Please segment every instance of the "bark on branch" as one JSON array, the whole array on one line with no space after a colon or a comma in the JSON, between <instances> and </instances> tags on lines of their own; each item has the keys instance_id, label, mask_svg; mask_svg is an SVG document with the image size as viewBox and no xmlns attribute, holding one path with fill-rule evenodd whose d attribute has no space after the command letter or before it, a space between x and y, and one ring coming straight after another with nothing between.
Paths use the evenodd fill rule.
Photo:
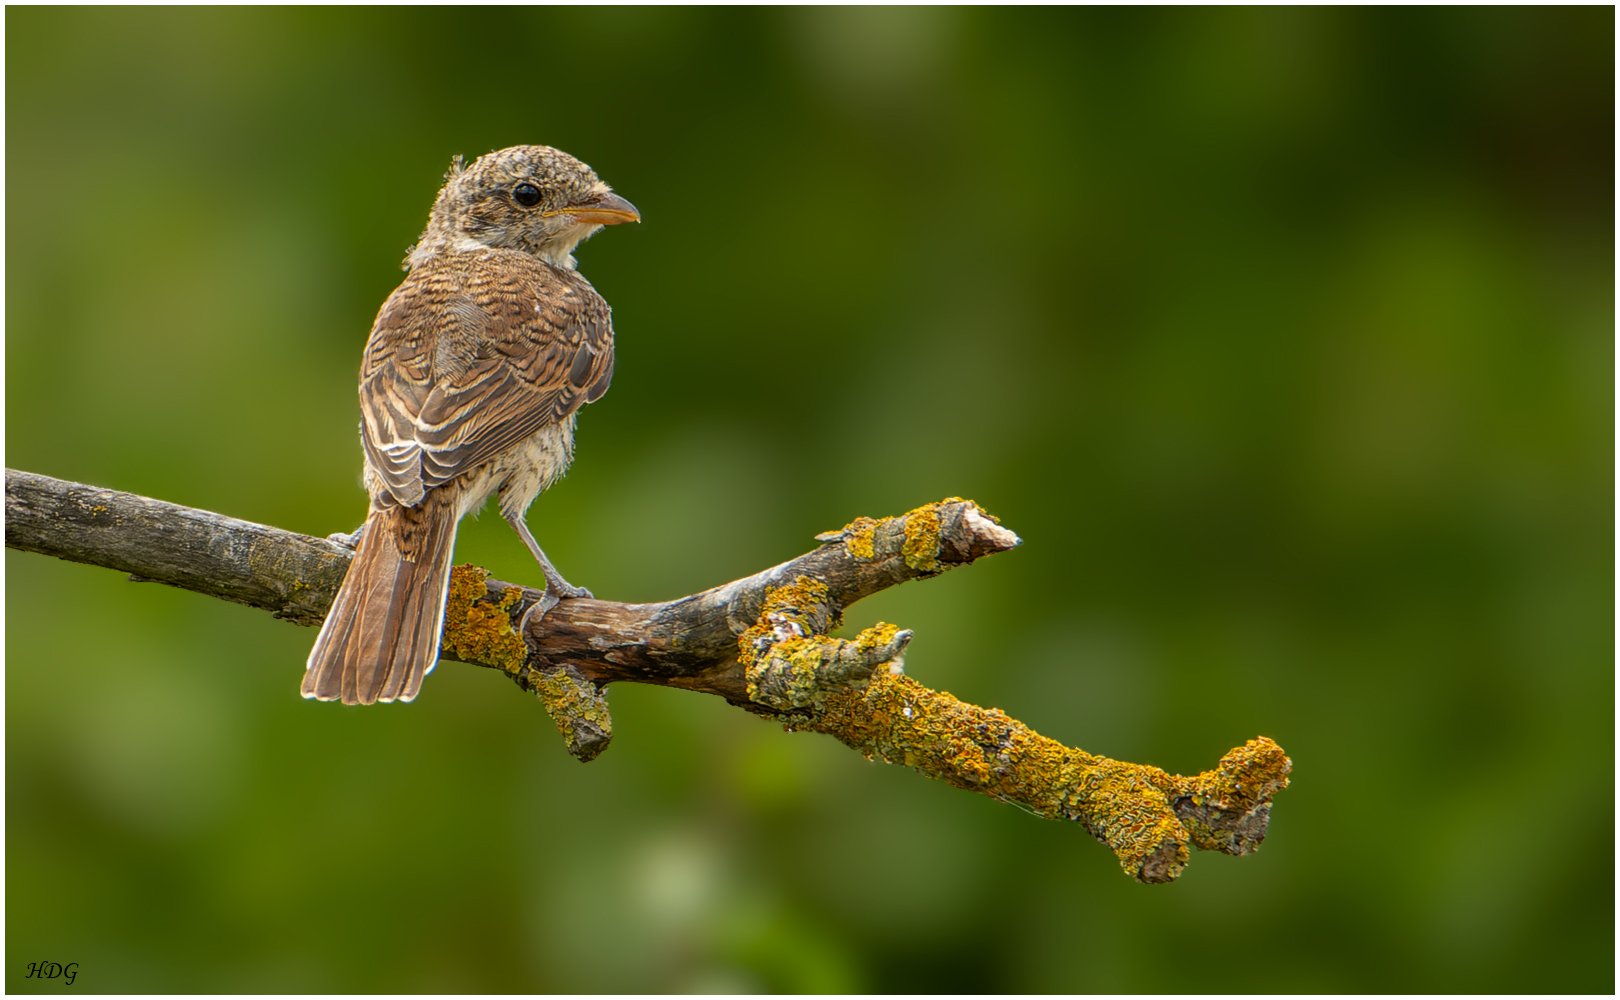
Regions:
<instances>
[{"instance_id":1,"label":"bark on branch","mask_svg":"<svg viewBox=\"0 0 1620 1000\"><path fill-rule=\"evenodd\" d=\"M979 708L923 686L904 674L899 659L912 633L881 622L850 641L831 637L849 604L894 584L935 575L1016 546L1020 540L970 501L953 498L886 519L859 518L842 529L816 536L821 546L779 566L679 600L644 605L581 598L564 601L520 635L516 626L542 591L493 580L480 567L459 566L452 575L443 657L501 670L543 701L576 758L589 760L606 748L613 731L603 687L620 680L704 691L790 728L824 732L869 757L905 765L957 787L984 793L1048 818L1076 821L1115 851L1125 872L1142 882L1171 882L1187 863L1189 846L1241 855L1257 849L1265 836L1272 795L1287 784L1291 763L1277 744L1262 736L1224 755L1215 769L1190 777L1088 754L1042 736L996 709ZM352 550L341 544L142 497L8 469L6 473L6 545L11 547L128 572L133 580L163 583L263 609L297 624L319 625L345 574Z\"/></svg>"}]
</instances>

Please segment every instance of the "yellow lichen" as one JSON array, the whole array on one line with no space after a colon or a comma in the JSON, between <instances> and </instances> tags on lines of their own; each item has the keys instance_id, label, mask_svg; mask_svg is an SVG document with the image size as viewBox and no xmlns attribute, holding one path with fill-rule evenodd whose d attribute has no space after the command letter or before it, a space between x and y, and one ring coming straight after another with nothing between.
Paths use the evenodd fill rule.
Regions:
<instances>
[{"instance_id":1,"label":"yellow lichen","mask_svg":"<svg viewBox=\"0 0 1620 1000\"><path fill-rule=\"evenodd\" d=\"M801 576L792 583L769 590L756 623L739 636L739 661L743 667L748 699L781 710L817 705L826 692L862 682L879 664L896 655L910 637L895 626L881 622L859 634L854 640L836 639L825 634L838 625L838 614L829 602L827 587L819 581Z\"/></svg>"},{"instance_id":2,"label":"yellow lichen","mask_svg":"<svg viewBox=\"0 0 1620 1000\"><path fill-rule=\"evenodd\" d=\"M612 733L612 721L605 698L595 685L574 675L567 669L535 670L530 677L530 684L565 740L570 753L583 761L588 761L605 748ZM590 723L599 733L582 732L581 723ZM588 735L590 741L588 745L581 740Z\"/></svg>"},{"instance_id":3,"label":"yellow lichen","mask_svg":"<svg viewBox=\"0 0 1620 1000\"><path fill-rule=\"evenodd\" d=\"M862 689L828 693L818 713L794 723L833 735L868 756L912 767L929 776L962 788L982 792L1048 818L1078 820L1116 852L1122 868L1135 878L1156 881L1173 879L1187 860L1187 833L1178 821L1162 786L1170 777L1159 769L1097 757L1044 737L1000 711L964 703L945 692L934 691L905 676L880 672Z\"/></svg>"},{"instance_id":4,"label":"yellow lichen","mask_svg":"<svg viewBox=\"0 0 1620 1000\"><path fill-rule=\"evenodd\" d=\"M869 517L858 517L845 528L845 548L849 555L858 560L868 560L874 558L875 554L874 544L875 532L879 522Z\"/></svg>"},{"instance_id":5,"label":"yellow lichen","mask_svg":"<svg viewBox=\"0 0 1620 1000\"><path fill-rule=\"evenodd\" d=\"M506 588L498 602L481 601L487 594L488 571L468 564L455 567L452 571L446 604L446 616L443 647L460 659L496 667L516 676L528 657L527 644L512 625L511 613L522 601L523 591L517 587Z\"/></svg>"},{"instance_id":6,"label":"yellow lichen","mask_svg":"<svg viewBox=\"0 0 1620 1000\"><path fill-rule=\"evenodd\" d=\"M1215 769L1195 776L1170 778L1167 792L1186 801L1193 807L1181 810L1181 817L1197 847L1232 854L1247 854L1259 848L1264 831L1263 821L1258 825L1258 835L1249 822L1256 810L1268 805L1274 793L1288 786L1292 762L1275 742L1260 736L1225 754Z\"/></svg>"},{"instance_id":7,"label":"yellow lichen","mask_svg":"<svg viewBox=\"0 0 1620 1000\"><path fill-rule=\"evenodd\" d=\"M794 636L808 636L818 631L814 620L818 611L826 617L823 630L835 629L839 623L837 613L828 603L828 588L824 582L800 575L794 582L769 589L755 624L741 634L738 639L740 661L746 666L750 665L775 643Z\"/></svg>"},{"instance_id":8,"label":"yellow lichen","mask_svg":"<svg viewBox=\"0 0 1620 1000\"><path fill-rule=\"evenodd\" d=\"M889 623L879 622L857 634L854 644L863 651L868 651L886 646L893 642L897 634L900 630L898 626Z\"/></svg>"},{"instance_id":9,"label":"yellow lichen","mask_svg":"<svg viewBox=\"0 0 1620 1000\"><path fill-rule=\"evenodd\" d=\"M938 513L939 504L930 504L907 513L904 523L905 538L902 548L902 554L907 565L913 569L923 572L933 572L941 568L938 559L940 551L940 521Z\"/></svg>"},{"instance_id":10,"label":"yellow lichen","mask_svg":"<svg viewBox=\"0 0 1620 1000\"><path fill-rule=\"evenodd\" d=\"M973 501L958 497L948 497L940 501L925 505L898 517L878 519L860 516L839 530L821 533L817 538L826 541L842 540L848 554L857 560L866 561L876 557L876 535L879 528L892 521L902 521L905 538L900 552L909 567L927 573L937 572L942 568L938 561L940 549L940 509L949 504L966 503L979 515L998 525L999 519L985 511Z\"/></svg>"},{"instance_id":11,"label":"yellow lichen","mask_svg":"<svg viewBox=\"0 0 1620 1000\"><path fill-rule=\"evenodd\" d=\"M780 702L790 706L808 705L813 701L821 668L827 656L828 646L832 641L823 636L810 637L791 637L774 643L765 654L757 657L746 670L747 692L750 699L770 704ZM762 686L767 678L771 678L773 691L768 695Z\"/></svg>"},{"instance_id":12,"label":"yellow lichen","mask_svg":"<svg viewBox=\"0 0 1620 1000\"><path fill-rule=\"evenodd\" d=\"M1287 785L1289 762L1274 742L1261 738L1227 754L1216 770L1190 778L1169 775L1161 769L1093 755L1044 737L997 709L985 709L928 688L896 671L877 670L861 684L829 683L839 663L860 663L870 672L874 654L893 656L900 629L882 622L849 641L830 639L820 616L831 617L825 586L802 577L768 594L758 621L738 639L750 698L777 709L788 730L809 729L831 735L868 757L913 767L928 776L1014 804L1040 816L1078 822L1115 852L1122 869L1141 882L1167 882L1177 877L1189 860L1189 845L1241 855L1262 840L1271 794ZM976 504L953 497L903 514L901 555L908 567L923 574L941 571L941 508L950 503L968 503L979 516L1000 523ZM841 538L852 557L876 558L878 529L891 522L860 518L825 540ZM884 533L885 558L892 557L892 534Z\"/></svg>"}]
</instances>

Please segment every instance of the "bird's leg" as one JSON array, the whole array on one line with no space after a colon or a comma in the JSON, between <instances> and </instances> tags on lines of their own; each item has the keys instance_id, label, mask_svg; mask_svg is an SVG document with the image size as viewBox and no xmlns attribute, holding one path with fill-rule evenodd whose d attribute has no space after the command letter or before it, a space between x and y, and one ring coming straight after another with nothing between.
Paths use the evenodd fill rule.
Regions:
<instances>
[{"instance_id":1,"label":"bird's leg","mask_svg":"<svg viewBox=\"0 0 1620 1000\"><path fill-rule=\"evenodd\" d=\"M589 590L569 584L553 566L531 533L521 515L506 515L506 520L520 536L540 566L547 583L545 592L541 600L531 607L525 614L519 625L519 633L525 631L531 617L542 617L563 598L589 598L594 597Z\"/></svg>"},{"instance_id":2,"label":"bird's leg","mask_svg":"<svg viewBox=\"0 0 1620 1000\"><path fill-rule=\"evenodd\" d=\"M560 598L589 598L594 596L589 590L569 584L553 566L531 533L522 517L509 515L505 518L523 540L540 566L547 581L547 589L556 591Z\"/></svg>"}]
</instances>

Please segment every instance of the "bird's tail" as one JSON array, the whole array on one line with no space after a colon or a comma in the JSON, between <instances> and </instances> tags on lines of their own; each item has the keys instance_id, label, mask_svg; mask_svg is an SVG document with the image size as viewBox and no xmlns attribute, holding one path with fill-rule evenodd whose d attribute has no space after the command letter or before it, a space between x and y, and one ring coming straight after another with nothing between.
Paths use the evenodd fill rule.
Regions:
<instances>
[{"instance_id":1,"label":"bird's tail","mask_svg":"<svg viewBox=\"0 0 1620 1000\"><path fill-rule=\"evenodd\" d=\"M302 697L353 704L413 700L438 659L458 516L454 488L431 489L415 508L397 507L371 513L345 578L308 659L302 687Z\"/></svg>"}]
</instances>

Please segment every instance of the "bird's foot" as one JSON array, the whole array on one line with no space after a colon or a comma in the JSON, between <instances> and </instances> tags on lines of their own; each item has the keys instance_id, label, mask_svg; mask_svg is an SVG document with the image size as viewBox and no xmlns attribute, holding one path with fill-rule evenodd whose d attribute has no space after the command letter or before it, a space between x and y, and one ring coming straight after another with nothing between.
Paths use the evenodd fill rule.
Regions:
<instances>
[{"instance_id":1,"label":"bird's foot","mask_svg":"<svg viewBox=\"0 0 1620 1000\"><path fill-rule=\"evenodd\" d=\"M589 590L569 584L558 575L553 578L553 574L547 574L548 580L546 589L541 598L527 610L520 621L518 630L520 635L525 634L531 619L541 619L564 599L583 598L592 598L593 594Z\"/></svg>"},{"instance_id":2,"label":"bird's foot","mask_svg":"<svg viewBox=\"0 0 1620 1000\"><path fill-rule=\"evenodd\" d=\"M329 534L326 538L352 549L357 549L366 527L365 522L352 533L337 532Z\"/></svg>"},{"instance_id":3,"label":"bird's foot","mask_svg":"<svg viewBox=\"0 0 1620 1000\"><path fill-rule=\"evenodd\" d=\"M556 594L559 599L568 599L579 598L594 599L593 593L586 588L573 586L559 576L554 579L548 578L547 592Z\"/></svg>"},{"instance_id":4,"label":"bird's foot","mask_svg":"<svg viewBox=\"0 0 1620 1000\"><path fill-rule=\"evenodd\" d=\"M519 636L526 636L531 620L542 618L560 602L560 597L548 588L539 601L529 607L520 620L518 627Z\"/></svg>"},{"instance_id":5,"label":"bird's foot","mask_svg":"<svg viewBox=\"0 0 1620 1000\"><path fill-rule=\"evenodd\" d=\"M571 585L560 574L551 563L535 539L520 515L506 515L508 522L523 540L540 567L547 582L547 594L555 593L557 599L574 598L593 598L592 594L589 590Z\"/></svg>"}]
</instances>

